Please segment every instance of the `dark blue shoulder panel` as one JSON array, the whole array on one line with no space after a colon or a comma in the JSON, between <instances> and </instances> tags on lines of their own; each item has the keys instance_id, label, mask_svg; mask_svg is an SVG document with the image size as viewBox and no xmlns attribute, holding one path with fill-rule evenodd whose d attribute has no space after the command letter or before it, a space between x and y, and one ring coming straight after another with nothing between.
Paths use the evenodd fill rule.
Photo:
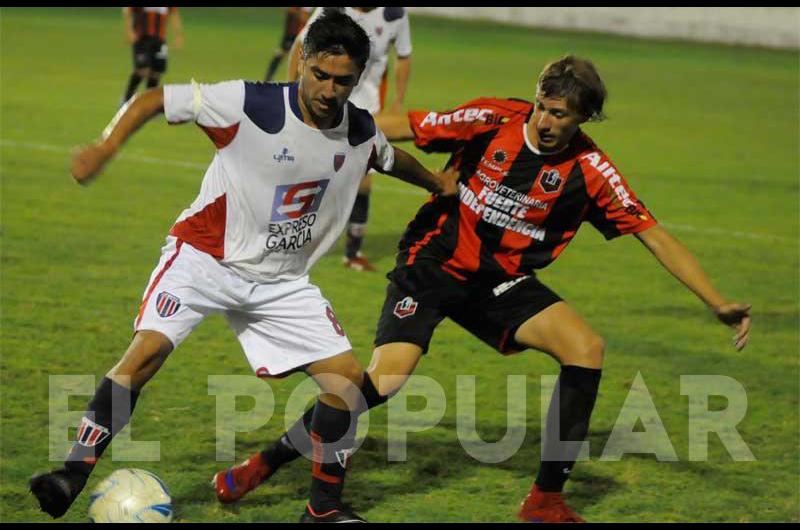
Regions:
<instances>
[{"instance_id":1,"label":"dark blue shoulder panel","mask_svg":"<svg viewBox=\"0 0 800 530\"><path fill-rule=\"evenodd\" d=\"M348 128L348 139L351 146L355 147L365 142L374 136L376 131L376 127L373 118L369 112L363 109L357 107L350 102L347 102L349 119Z\"/></svg>"},{"instance_id":2,"label":"dark blue shoulder panel","mask_svg":"<svg viewBox=\"0 0 800 530\"><path fill-rule=\"evenodd\" d=\"M253 82L245 82L245 93L244 112L253 123L268 134L276 134L283 129L285 122L285 109L283 93L284 84Z\"/></svg>"},{"instance_id":3,"label":"dark blue shoulder panel","mask_svg":"<svg viewBox=\"0 0 800 530\"><path fill-rule=\"evenodd\" d=\"M383 15L386 22L391 22L399 19L403 17L405 13L404 8L395 6L396 7L385 7Z\"/></svg>"}]
</instances>

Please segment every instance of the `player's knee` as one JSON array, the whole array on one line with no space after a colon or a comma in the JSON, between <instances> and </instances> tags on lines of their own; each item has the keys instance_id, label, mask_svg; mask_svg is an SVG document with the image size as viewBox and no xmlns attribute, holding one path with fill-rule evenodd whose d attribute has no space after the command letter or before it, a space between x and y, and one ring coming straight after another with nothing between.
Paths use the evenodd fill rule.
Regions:
<instances>
[{"instance_id":1,"label":"player's knee","mask_svg":"<svg viewBox=\"0 0 800 530\"><path fill-rule=\"evenodd\" d=\"M127 387L138 390L157 372L166 360L172 350L172 344L164 335L154 332L138 332L122 359L107 373L108 377Z\"/></svg>"},{"instance_id":2,"label":"player's knee","mask_svg":"<svg viewBox=\"0 0 800 530\"><path fill-rule=\"evenodd\" d=\"M317 379L322 391L325 393L335 395L348 402L354 402L361 394L360 390L363 382L363 368L354 359L354 362L341 364L330 371L331 373L326 376Z\"/></svg>"},{"instance_id":3,"label":"player's knee","mask_svg":"<svg viewBox=\"0 0 800 530\"><path fill-rule=\"evenodd\" d=\"M602 366L605 348L605 341L599 334L592 334L583 338L562 362L561 364L581 366L589 368L601 368Z\"/></svg>"},{"instance_id":4,"label":"player's knee","mask_svg":"<svg viewBox=\"0 0 800 530\"><path fill-rule=\"evenodd\" d=\"M362 366L355 361L344 366L340 374L344 378L357 388L362 387L364 371Z\"/></svg>"}]
</instances>

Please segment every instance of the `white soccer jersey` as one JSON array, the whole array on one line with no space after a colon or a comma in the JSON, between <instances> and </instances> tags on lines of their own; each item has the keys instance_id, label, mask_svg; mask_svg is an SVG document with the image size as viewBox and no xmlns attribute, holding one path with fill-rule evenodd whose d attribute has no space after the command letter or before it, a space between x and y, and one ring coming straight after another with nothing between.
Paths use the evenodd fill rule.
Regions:
<instances>
[{"instance_id":1,"label":"white soccer jersey","mask_svg":"<svg viewBox=\"0 0 800 530\"><path fill-rule=\"evenodd\" d=\"M303 122L298 104L298 85L254 83L239 80L210 85L168 85L164 87L164 110L169 123L195 121L215 143L217 151L205 174L198 197L177 219L170 234L209 254L248 280L265 283L302 278L336 240L347 223L360 180L371 166L382 171L390 171L394 164L394 150L367 112L348 102L338 126L327 130L314 129Z\"/></svg>"},{"instance_id":2,"label":"white soccer jersey","mask_svg":"<svg viewBox=\"0 0 800 530\"><path fill-rule=\"evenodd\" d=\"M388 63L388 58L391 45L394 44L398 57L408 57L412 52L409 20L407 13L403 7L377 7L368 12L362 12L352 7L343 7L344 13L351 17L365 30L369 37L371 46L370 56L358 84L351 94L350 99L356 106L363 108L374 114L380 111L382 106L381 90ZM299 36L302 42L307 32L307 28L319 17L325 8L317 8Z\"/></svg>"}]
</instances>

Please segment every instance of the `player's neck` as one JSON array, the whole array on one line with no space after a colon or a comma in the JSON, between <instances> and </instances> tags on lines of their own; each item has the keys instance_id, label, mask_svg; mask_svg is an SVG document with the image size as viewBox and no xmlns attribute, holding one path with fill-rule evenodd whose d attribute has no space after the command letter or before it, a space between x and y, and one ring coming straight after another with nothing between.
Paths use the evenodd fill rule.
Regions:
<instances>
[{"instance_id":1,"label":"player's neck","mask_svg":"<svg viewBox=\"0 0 800 530\"><path fill-rule=\"evenodd\" d=\"M341 111L332 117L330 118L325 118L317 116L311 112L306 106L302 97L298 96L298 106L299 106L303 122L310 127L322 130L334 128L339 122L341 118Z\"/></svg>"},{"instance_id":2,"label":"player's neck","mask_svg":"<svg viewBox=\"0 0 800 530\"><path fill-rule=\"evenodd\" d=\"M524 135L527 146L537 155L547 156L557 154L563 151L568 147L570 142L566 142L563 146L555 148L543 148L541 147L537 130L533 122L529 120L523 126Z\"/></svg>"}]
</instances>

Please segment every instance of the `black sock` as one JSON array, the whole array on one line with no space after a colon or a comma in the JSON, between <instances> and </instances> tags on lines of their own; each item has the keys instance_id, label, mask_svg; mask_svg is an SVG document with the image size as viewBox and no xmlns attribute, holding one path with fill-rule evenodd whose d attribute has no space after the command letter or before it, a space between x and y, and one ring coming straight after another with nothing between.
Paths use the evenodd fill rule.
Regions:
<instances>
[{"instance_id":1,"label":"black sock","mask_svg":"<svg viewBox=\"0 0 800 530\"><path fill-rule=\"evenodd\" d=\"M267 449L260 453L263 459L273 473L283 465L296 459L303 454L310 456L312 447L308 432L310 431L314 407L310 407L296 423ZM380 396L368 373L364 372L362 392L366 405L366 409L370 409L387 401L389 396ZM360 410L359 414L365 412Z\"/></svg>"},{"instance_id":2,"label":"black sock","mask_svg":"<svg viewBox=\"0 0 800 530\"><path fill-rule=\"evenodd\" d=\"M128 101L134 94L143 77L138 76L136 73L132 73L129 79L129 81L124 97L124 101Z\"/></svg>"},{"instance_id":3,"label":"black sock","mask_svg":"<svg viewBox=\"0 0 800 530\"><path fill-rule=\"evenodd\" d=\"M356 257L362 245L365 232L365 229L368 218L369 204L369 194L358 193L356 197L349 221L345 254L348 259L352 259Z\"/></svg>"},{"instance_id":4,"label":"black sock","mask_svg":"<svg viewBox=\"0 0 800 530\"><path fill-rule=\"evenodd\" d=\"M88 406L87 410L78 430L78 436L65 462L64 466L67 471L77 473L85 477L89 476L98 460L108 446L115 435L127 425L138 398L139 392L128 389L106 377L101 382Z\"/></svg>"},{"instance_id":5,"label":"black sock","mask_svg":"<svg viewBox=\"0 0 800 530\"><path fill-rule=\"evenodd\" d=\"M357 421L351 422L351 412L334 408L318 400L314 408L310 434L313 454L311 494L309 504L315 513L322 514L341 507L341 498L348 459L354 447Z\"/></svg>"},{"instance_id":6,"label":"black sock","mask_svg":"<svg viewBox=\"0 0 800 530\"><path fill-rule=\"evenodd\" d=\"M276 54L272 59L268 67L265 78L265 82L270 82L273 78L276 72L283 57L283 54Z\"/></svg>"},{"instance_id":7,"label":"black sock","mask_svg":"<svg viewBox=\"0 0 800 530\"><path fill-rule=\"evenodd\" d=\"M146 85L148 89L158 86L159 82L159 78L148 77Z\"/></svg>"},{"instance_id":8,"label":"black sock","mask_svg":"<svg viewBox=\"0 0 800 530\"><path fill-rule=\"evenodd\" d=\"M542 445L542 462L535 482L543 492L561 492L580 452L574 447L565 447L550 435L558 427L561 440L565 441L578 442L585 440L588 433L589 421L596 398L602 371L598 369L593 369L574 366L562 366L560 375L556 385L548 412L545 439ZM558 425L556 425L556 413L558 417Z\"/></svg>"}]
</instances>

